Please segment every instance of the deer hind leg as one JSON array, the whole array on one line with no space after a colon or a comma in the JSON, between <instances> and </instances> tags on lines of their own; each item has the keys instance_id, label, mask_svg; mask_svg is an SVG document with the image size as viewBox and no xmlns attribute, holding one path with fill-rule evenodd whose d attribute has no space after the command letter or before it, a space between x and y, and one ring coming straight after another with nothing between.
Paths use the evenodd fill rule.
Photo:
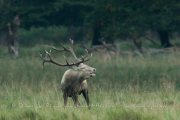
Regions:
<instances>
[{"instance_id":1,"label":"deer hind leg","mask_svg":"<svg viewBox=\"0 0 180 120\"><path fill-rule=\"evenodd\" d=\"M78 100L78 95L74 94L73 96L72 94L72 97L74 104L76 107L80 106L80 104Z\"/></svg>"},{"instance_id":2,"label":"deer hind leg","mask_svg":"<svg viewBox=\"0 0 180 120\"><path fill-rule=\"evenodd\" d=\"M80 103L78 99L77 100L77 105L80 106Z\"/></svg>"},{"instance_id":3,"label":"deer hind leg","mask_svg":"<svg viewBox=\"0 0 180 120\"><path fill-rule=\"evenodd\" d=\"M68 96L66 92L64 92L63 95L64 103L64 107L66 107L68 99Z\"/></svg>"},{"instance_id":4,"label":"deer hind leg","mask_svg":"<svg viewBox=\"0 0 180 120\"><path fill-rule=\"evenodd\" d=\"M89 99L88 90L86 89L82 91L82 93L88 106L88 110L89 109L91 108L89 103Z\"/></svg>"}]
</instances>

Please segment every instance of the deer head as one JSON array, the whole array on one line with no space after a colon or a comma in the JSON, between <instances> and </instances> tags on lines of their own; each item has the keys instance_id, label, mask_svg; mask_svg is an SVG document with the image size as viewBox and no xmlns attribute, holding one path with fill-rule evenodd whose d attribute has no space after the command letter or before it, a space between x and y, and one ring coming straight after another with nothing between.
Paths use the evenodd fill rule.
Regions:
<instances>
[{"instance_id":1,"label":"deer head","mask_svg":"<svg viewBox=\"0 0 180 120\"><path fill-rule=\"evenodd\" d=\"M58 66L64 67L68 67L73 70L81 72L84 78L86 79L92 77L96 76L95 75L96 69L87 65L87 64L84 63L90 60L89 59L87 55L85 56L80 56L82 57L78 58L74 51L74 42L71 38L70 41L71 44L69 48L67 48L61 44L62 49L59 49L53 46L50 46L51 49L49 51L45 50L44 53L41 53L40 56L43 61L43 68L45 63L50 63L54 64ZM51 55L53 49L54 50L60 52L64 52L64 51L69 53L74 57L75 61L70 63L66 58L65 60L65 64L60 63L53 59L52 54Z\"/></svg>"}]
</instances>

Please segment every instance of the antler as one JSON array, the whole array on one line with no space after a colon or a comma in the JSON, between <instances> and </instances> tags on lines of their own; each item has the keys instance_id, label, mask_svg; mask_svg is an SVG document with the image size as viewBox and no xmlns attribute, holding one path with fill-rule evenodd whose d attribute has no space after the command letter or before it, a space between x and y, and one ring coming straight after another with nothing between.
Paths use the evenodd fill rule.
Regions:
<instances>
[{"instance_id":1,"label":"antler","mask_svg":"<svg viewBox=\"0 0 180 120\"><path fill-rule=\"evenodd\" d=\"M44 64L47 62L49 62L59 66L70 66L68 67L73 66L77 66L81 63L87 62L88 60L89 59L85 59L83 58L79 61L75 63L69 63L66 59L66 64L63 64L59 63L52 58L51 55L51 49L50 51L50 52L49 52L45 50L44 53L45 53L44 57L42 53L41 52L40 57L43 61L43 66L44 68Z\"/></svg>"},{"instance_id":2,"label":"antler","mask_svg":"<svg viewBox=\"0 0 180 120\"><path fill-rule=\"evenodd\" d=\"M74 41L71 39L69 39L70 43L71 43L69 47L70 48L67 48L61 44L60 44L62 48L63 49L59 49L53 46L51 48L54 50L61 52L65 51L71 53L73 57L74 57L76 61L81 61L83 59L87 59L87 56L81 56L81 58L78 58L74 51Z\"/></svg>"},{"instance_id":3,"label":"antler","mask_svg":"<svg viewBox=\"0 0 180 120\"><path fill-rule=\"evenodd\" d=\"M89 59L87 59L87 56L83 56L80 58L77 57L74 51L73 46L73 41L74 40L70 39L71 44L71 48L70 46L69 49L65 47L61 44L62 48L63 49L59 49L53 46L51 46L52 49L60 52L67 51L65 52L70 52L76 60L76 62L74 63L69 63L66 59L66 64L63 64L59 63L52 58L51 55L51 48L49 52L46 50L45 49L44 54L42 53L41 52L40 57L43 61L43 66L44 68L44 64L47 62L49 62L59 66L70 66L68 67L73 66L77 66L81 63L87 62Z\"/></svg>"},{"instance_id":4,"label":"antler","mask_svg":"<svg viewBox=\"0 0 180 120\"><path fill-rule=\"evenodd\" d=\"M80 60L76 55L74 51L74 41L70 38L69 40L71 44L69 48L69 49L65 47L61 44L60 44L64 51L70 52L77 61L81 61Z\"/></svg>"}]
</instances>

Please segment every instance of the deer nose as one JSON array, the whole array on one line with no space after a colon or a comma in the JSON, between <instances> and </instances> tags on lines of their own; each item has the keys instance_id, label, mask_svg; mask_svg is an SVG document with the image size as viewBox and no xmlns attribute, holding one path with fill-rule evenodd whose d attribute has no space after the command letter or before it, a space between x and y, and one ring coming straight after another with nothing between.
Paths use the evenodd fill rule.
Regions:
<instances>
[{"instance_id":1,"label":"deer nose","mask_svg":"<svg viewBox=\"0 0 180 120\"><path fill-rule=\"evenodd\" d=\"M93 72L96 72L96 69L94 67Z\"/></svg>"}]
</instances>

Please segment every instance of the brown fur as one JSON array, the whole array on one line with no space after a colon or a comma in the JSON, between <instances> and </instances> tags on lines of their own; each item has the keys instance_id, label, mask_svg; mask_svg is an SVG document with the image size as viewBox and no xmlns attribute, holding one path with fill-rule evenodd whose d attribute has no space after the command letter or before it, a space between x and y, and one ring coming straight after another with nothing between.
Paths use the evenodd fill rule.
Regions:
<instances>
[{"instance_id":1,"label":"brown fur","mask_svg":"<svg viewBox=\"0 0 180 120\"><path fill-rule=\"evenodd\" d=\"M76 107L80 105L79 101L78 100L78 95L80 95L82 93L86 101L89 108L90 108L89 102L88 89L87 79L96 75L95 74L96 69L86 65L82 63L77 67L67 70L64 74L61 81L61 88L63 92L64 104L65 107L67 104L68 97L71 97L73 100Z\"/></svg>"}]
</instances>

